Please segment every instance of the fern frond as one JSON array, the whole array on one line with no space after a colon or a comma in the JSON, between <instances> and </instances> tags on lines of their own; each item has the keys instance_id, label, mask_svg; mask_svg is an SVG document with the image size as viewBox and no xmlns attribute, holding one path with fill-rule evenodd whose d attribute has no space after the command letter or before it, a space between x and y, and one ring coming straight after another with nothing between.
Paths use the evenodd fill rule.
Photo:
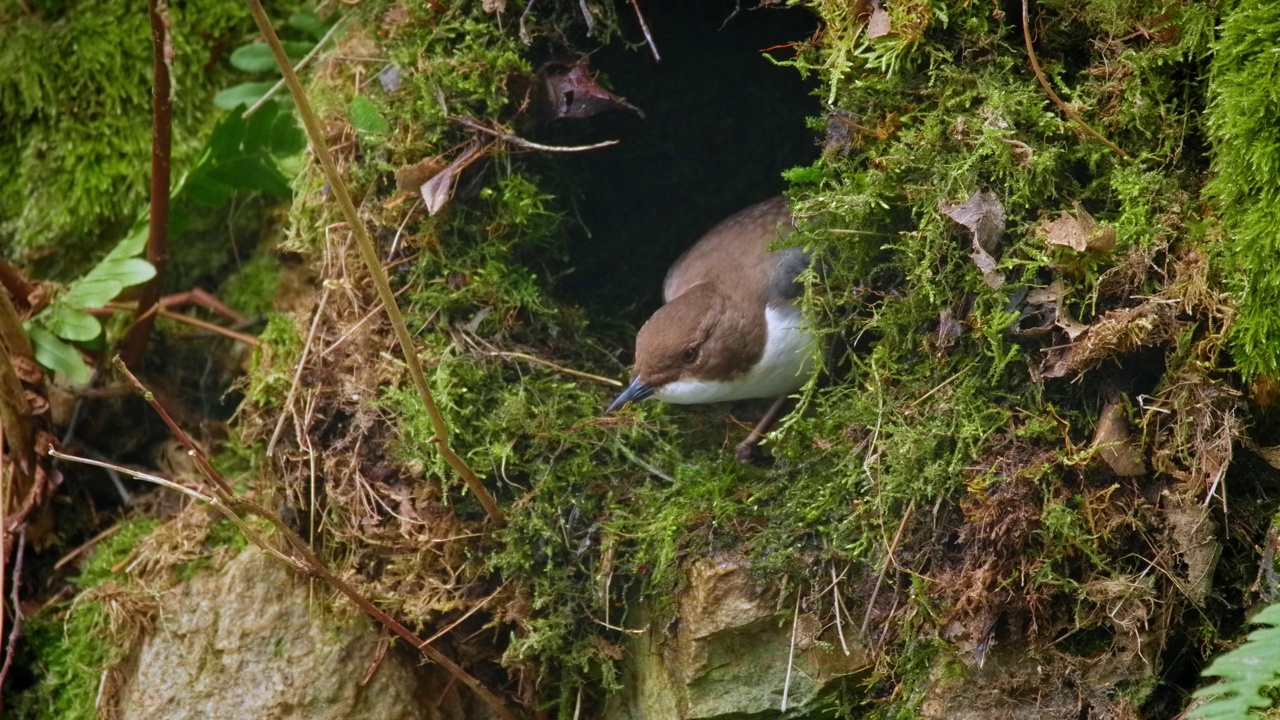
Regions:
<instances>
[{"instance_id":1,"label":"fern frond","mask_svg":"<svg viewBox=\"0 0 1280 720\"><path fill-rule=\"evenodd\" d=\"M1203 720L1233 720L1249 717L1254 709L1271 707L1272 700L1262 695L1260 691L1275 680L1280 668L1280 602L1267 607L1252 619L1253 624L1267 626L1251 632L1243 645L1218 657L1202 672L1202 677L1220 677L1223 681L1197 689L1193 696L1197 698L1212 697L1207 703L1191 711L1188 717Z\"/></svg>"}]
</instances>

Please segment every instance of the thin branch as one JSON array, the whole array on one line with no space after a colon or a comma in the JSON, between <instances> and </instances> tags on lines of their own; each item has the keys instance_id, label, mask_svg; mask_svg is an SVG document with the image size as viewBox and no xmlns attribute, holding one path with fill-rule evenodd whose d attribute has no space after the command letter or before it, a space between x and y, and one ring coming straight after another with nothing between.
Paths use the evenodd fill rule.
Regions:
<instances>
[{"instance_id":1,"label":"thin branch","mask_svg":"<svg viewBox=\"0 0 1280 720\"><path fill-rule=\"evenodd\" d=\"M909 504L898 527L894 538L887 551L885 560L879 574L869 601L860 630L860 634L865 636L872 612L873 612L876 600L889 566L894 564L893 556L900 541L906 525L914 510L914 499Z\"/></svg>"},{"instance_id":2,"label":"thin branch","mask_svg":"<svg viewBox=\"0 0 1280 720\"><path fill-rule=\"evenodd\" d=\"M835 612L835 618L838 635L843 651L846 656L851 655L843 632L840 611L841 605L841 601L837 578L833 563L830 567L832 578L833 603Z\"/></svg>"},{"instance_id":3,"label":"thin branch","mask_svg":"<svg viewBox=\"0 0 1280 720\"><path fill-rule=\"evenodd\" d=\"M556 371L572 376L619 388L625 385L618 380L568 368L532 355L518 352L502 351L491 351L484 354L510 359L523 360L547 367Z\"/></svg>"},{"instance_id":4,"label":"thin branch","mask_svg":"<svg viewBox=\"0 0 1280 720\"><path fill-rule=\"evenodd\" d=\"M635 12L647 44L656 63L661 62L661 58L644 17L640 10L637 0L631 0L631 4Z\"/></svg>"},{"instance_id":5,"label":"thin branch","mask_svg":"<svg viewBox=\"0 0 1280 720\"><path fill-rule=\"evenodd\" d=\"M286 411L292 408L303 370L305 369L320 321L325 311L331 288L326 284L316 308L308 336L299 359L291 385L282 409ZM271 457L281 434L288 412L281 412L265 452L267 457Z\"/></svg>"},{"instance_id":6,"label":"thin branch","mask_svg":"<svg viewBox=\"0 0 1280 720\"><path fill-rule=\"evenodd\" d=\"M579 7L585 21L587 28L587 33L588 37L593 37L595 32L594 19L586 2L586 0L579 0Z\"/></svg>"},{"instance_id":7,"label":"thin branch","mask_svg":"<svg viewBox=\"0 0 1280 720\"><path fill-rule=\"evenodd\" d=\"M345 20L345 15L337 20L317 43L293 68L295 73L301 72L314 58L323 47L332 37ZM242 118L247 118L278 93L280 89L284 87L285 81L283 77L242 114Z\"/></svg>"},{"instance_id":8,"label":"thin branch","mask_svg":"<svg viewBox=\"0 0 1280 720\"><path fill-rule=\"evenodd\" d=\"M1088 124L1061 99L1052 88L1039 64L1034 51L1029 25L1028 0L1022 0L1022 26L1025 45L1033 71L1039 83L1058 107L1067 115L1091 135L1099 140L1122 157L1127 158L1127 154Z\"/></svg>"},{"instance_id":9,"label":"thin branch","mask_svg":"<svg viewBox=\"0 0 1280 720\"><path fill-rule=\"evenodd\" d=\"M462 478L495 524L505 524L505 518L494 499L467 463L451 449L449 430L427 384L412 336L406 326L367 230L356 209L349 192L327 146L323 129L289 60L259 0L246 0L258 26L275 56L302 119L312 148L323 169L332 191L349 226L398 341L412 380L422 399L435 433L433 440L443 458Z\"/></svg>"},{"instance_id":10,"label":"thin branch","mask_svg":"<svg viewBox=\"0 0 1280 720\"><path fill-rule=\"evenodd\" d=\"M155 275L142 287L138 302L139 318L128 331L120 344L120 354L129 366L137 367L145 354L155 320L152 310L161 296L168 254L168 237L170 201L173 90L171 80L174 51L170 29L167 0L148 0L154 59L151 172L149 226L146 258L155 269Z\"/></svg>"},{"instance_id":11,"label":"thin branch","mask_svg":"<svg viewBox=\"0 0 1280 720\"><path fill-rule=\"evenodd\" d=\"M263 343L256 337L197 318L169 310L161 306L157 312L159 316L179 322L243 344L252 347L260 347Z\"/></svg>"},{"instance_id":12,"label":"thin branch","mask_svg":"<svg viewBox=\"0 0 1280 720\"><path fill-rule=\"evenodd\" d=\"M13 581L11 593L11 601L13 606L14 622L9 634L4 664L0 668L0 686L2 686L12 665L17 644L21 632L23 617L21 609L19 593L20 589L21 575L23 568L23 557L25 553L25 533L26 529L25 525L18 529L18 536L13 574Z\"/></svg>"},{"instance_id":13,"label":"thin branch","mask_svg":"<svg viewBox=\"0 0 1280 720\"><path fill-rule=\"evenodd\" d=\"M781 712L786 712L790 685L794 661L794 655L796 635L798 623L798 613L800 601L800 590L797 590L796 602L793 614L793 624L791 636L787 670L784 685L781 702Z\"/></svg>"},{"instance_id":14,"label":"thin branch","mask_svg":"<svg viewBox=\"0 0 1280 720\"><path fill-rule=\"evenodd\" d=\"M52 457L70 462L111 470L141 480L155 484L188 496L194 499L213 504L217 503L216 498L162 477L135 470L119 465L86 457L67 454L59 451L51 445L47 448L48 454ZM80 549L76 549L72 556L78 553Z\"/></svg>"},{"instance_id":15,"label":"thin branch","mask_svg":"<svg viewBox=\"0 0 1280 720\"><path fill-rule=\"evenodd\" d=\"M609 140L594 144L577 146L553 146L536 143L485 125L473 119L460 116L451 116L449 119L480 132L496 137L508 143L522 148L541 151L566 153L590 151L616 145L621 141L615 140Z\"/></svg>"}]
</instances>

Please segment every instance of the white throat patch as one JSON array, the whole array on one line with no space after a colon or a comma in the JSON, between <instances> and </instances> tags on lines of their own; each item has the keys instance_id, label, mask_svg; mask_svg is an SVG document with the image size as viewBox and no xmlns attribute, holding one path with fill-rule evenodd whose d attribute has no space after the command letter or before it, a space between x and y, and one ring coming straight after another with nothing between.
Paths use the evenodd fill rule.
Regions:
<instances>
[{"instance_id":1,"label":"white throat patch","mask_svg":"<svg viewBox=\"0 0 1280 720\"><path fill-rule=\"evenodd\" d=\"M671 382L655 390L653 396L664 401L677 404L697 404L759 398L770 398L790 394L801 387L813 371L811 348L814 338L811 332L803 328L801 314L796 307L778 308L766 307L765 314L767 326L766 344L760 361L746 374L728 381L684 379Z\"/></svg>"}]
</instances>

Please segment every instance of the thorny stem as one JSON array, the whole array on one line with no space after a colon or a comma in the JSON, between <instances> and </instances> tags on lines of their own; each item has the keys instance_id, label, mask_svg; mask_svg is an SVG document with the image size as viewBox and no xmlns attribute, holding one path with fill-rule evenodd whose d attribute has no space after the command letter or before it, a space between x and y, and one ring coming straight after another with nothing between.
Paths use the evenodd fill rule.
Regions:
<instances>
[{"instance_id":1,"label":"thorny stem","mask_svg":"<svg viewBox=\"0 0 1280 720\"><path fill-rule=\"evenodd\" d=\"M302 86L259 0L246 0L258 26L275 57L302 119L313 151L320 163L351 231L400 345L413 382L423 401L435 434L434 443L443 458L462 478L495 524L505 524L505 518L494 499L464 459L455 453L450 445L449 430L426 382L411 334L405 324L376 252L324 139L324 134Z\"/></svg>"},{"instance_id":2,"label":"thorny stem","mask_svg":"<svg viewBox=\"0 0 1280 720\"><path fill-rule=\"evenodd\" d=\"M212 498L182 486L174 488L190 496L204 499L234 522L256 546L297 570L320 578L345 596L355 605L413 646L430 661L439 665L470 689L503 720L516 720L516 715L492 691L448 657L412 632L328 568L309 547L306 541L289 527L279 516L254 502L235 494L230 483L216 471L187 434L178 426L145 386L116 359L116 365L160 415L171 431L187 449L197 467L212 486ZM274 547L258 534L243 518L251 513L270 523L287 546L282 550ZM141 479L157 482L159 478L116 468ZM83 462L85 460L50 451L58 457Z\"/></svg>"},{"instance_id":3,"label":"thorny stem","mask_svg":"<svg viewBox=\"0 0 1280 720\"><path fill-rule=\"evenodd\" d=\"M1028 0L1022 0L1021 4L1022 12L1022 26L1025 45L1033 71L1039 83L1058 107L1074 121L1090 134L1109 147L1123 158L1129 157L1126 153L1089 125L1062 100L1052 88L1039 64L1033 48L1028 16Z\"/></svg>"},{"instance_id":4,"label":"thorny stem","mask_svg":"<svg viewBox=\"0 0 1280 720\"><path fill-rule=\"evenodd\" d=\"M153 129L151 163L150 212L147 246L147 259L154 267L157 274L142 287L138 303L138 317L121 342L120 353L127 365L137 367L144 357L155 320L153 309L160 299L168 253L168 236L170 196L172 128L172 90L171 73L174 56L167 0L148 0L154 55L153 108Z\"/></svg>"}]
</instances>

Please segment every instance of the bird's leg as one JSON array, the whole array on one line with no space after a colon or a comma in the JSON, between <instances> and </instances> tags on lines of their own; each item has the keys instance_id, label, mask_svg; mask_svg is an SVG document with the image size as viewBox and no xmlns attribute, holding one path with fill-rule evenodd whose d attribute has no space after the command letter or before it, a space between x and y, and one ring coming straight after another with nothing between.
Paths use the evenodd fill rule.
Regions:
<instances>
[{"instance_id":1,"label":"bird's leg","mask_svg":"<svg viewBox=\"0 0 1280 720\"><path fill-rule=\"evenodd\" d=\"M736 446L736 455L739 462L749 465L756 465L761 463L765 457L758 446L765 434L769 432L777 422L788 410L789 396L782 396L777 399L744 440Z\"/></svg>"}]
</instances>

